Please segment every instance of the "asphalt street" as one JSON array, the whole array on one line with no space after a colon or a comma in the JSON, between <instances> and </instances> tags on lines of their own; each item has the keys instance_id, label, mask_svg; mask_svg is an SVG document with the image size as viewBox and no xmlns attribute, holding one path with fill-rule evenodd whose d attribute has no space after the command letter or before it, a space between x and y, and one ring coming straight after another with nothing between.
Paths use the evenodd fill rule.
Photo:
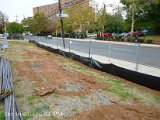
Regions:
<instances>
[{"instance_id":1,"label":"asphalt street","mask_svg":"<svg viewBox=\"0 0 160 120\"><path fill-rule=\"evenodd\" d=\"M110 44L102 42L95 41L83 40L72 40L72 42L70 45L71 51L74 50L81 52L89 53L89 46L91 49L91 54L94 54L101 55L117 59L133 62L137 62L136 61L140 64L141 64L158 68L160 68L160 48L152 47L146 47L136 44L131 45L119 44L114 43ZM57 49L59 46L63 47L63 42L61 38L46 39L46 37L33 36L31 37L27 37L27 39L34 40L41 42L44 42L48 44L53 44L57 46ZM66 48L69 48L69 43L70 43L68 39L65 39L65 42Z\"/></svg>"}]
</instances>

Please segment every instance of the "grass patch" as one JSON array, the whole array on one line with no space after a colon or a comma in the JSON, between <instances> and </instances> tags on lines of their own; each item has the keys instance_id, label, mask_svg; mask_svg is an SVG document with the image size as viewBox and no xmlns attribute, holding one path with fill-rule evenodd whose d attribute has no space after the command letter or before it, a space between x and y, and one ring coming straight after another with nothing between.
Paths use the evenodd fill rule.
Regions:
<instances>
[{"instance_id":1,"label":"grass patch","mask_svg":"<svg viewBox=\"0 0 160 120\"><path fill-rule=\"evenodd\" d=\"M45 111L49 110L50 104L47 102L41 102L41 104L40 102L36 108L35 112L40 113L47 112Z\"/></svg>"},{"instance_id":2,"label":"grass patch","mask_svg":"<svg viewBox=\"0 0 160 120\"><path fill-rule=\"evenodd\" d=\"M59 93L55 93L52 95L56 98L60 98L61 95Z\"/></svg>"},{"instance_id":3,"label":"grass patch","mask_svg":"<svg viewBox=\"0 0 160 120\"><path fill-rule=\"evenodd\" d=\"M4 112L0 112L0 120L5 120L5 113Z\"/></svg>"},{"instance_id":4,"label":"grass patch","mask_svg":"<svg viewBox=\"0 0 160 120\"><path fill-rule=\"evenodd\" d=\"M72 108L71 111L73 112L77 112L79 110L76 108Z\"/></svg>"},{"instance_id":5,"label":"grass patch","mask_svg":"<svg viewBox=\"0 0 160 120\"><path fill-rule=\"evenodd\" d=\"M30 113L23 116L23 118L24 120L28 120L32 118L33 118L32 113Z\"/></svg>"},{"instance_id":6,"label":"grass patch","mask_svg":"<svg viewBox=\"0 0 160 120\"><path fill-rule=\"evenodd\" d=\"M43 115L43 114L47 116L48 115L44 113L49 109L50 104L48 102L44 102L39 104L37 105L39 106L35 107L35 109L31 112L23 113L24 120L28 120L34 117L35 116L39 116ZM55 120L54 118L53 120Z\"/></svg>"},{"instance_id":7,"label":"grass patch","mask_svg":"<svg viewBox=\"0 0 160 120\"><path fill-rule=\"evenodd\" d=\"M134 96L130 93L126 90L128 89L126 89L121 86L117 85L113 85L107 90L110 92L117 94L120 98L120 99L124 101L129 98L133 98Z\"/></svg>"},{"instance_id":8,"label":"grass patch","mask_svg":"<svg viewBox=\"0 0 160 120\"><path fill-rule=\"evenodd\" d=\"M14 45L20 45L23 46L21 45L30 46L35 46L35 44L29 42L21 41L17 41L19 40L15 41L9 41L9 45L13 46Z\"/></svg>"},{"instance_id":9,"label":"grass patch","mask_svg":"<svg viewBox=\"0 0 160 120\"><path fill-rule=\"evenodd\" d=\"M28 99L29 104L33 105L34 101L38 99L38 96L28 96L27 101Z\"/></svg>"},{"instance_id":10,"label":"grass patch","mask_svg":"<svg viewBox=\"0 0 160 120\"><path fill-rule=\"evenodd\" d=\"M18 78L14 80L13 83L15 84L21 82L23 80L20 78Z\"/></svg>"},{"instance_id":11,"label":"grass patch","mask_svg":"<svg viewBox=\"0 0 160 120\"><path fill-rule=\"evenodd\" d=\"M16 96L17 98L21 98L25 96L25 95L21 93L22 94L17 94Z\"/></svg>"},{"instance_id":12,"label":"grass patch","mask_svg":"<svg viewBox=\"0 0 160 120\"><path fill-rule=\"evenodd\" d=\"M85 96L80 96L78 97L82 100L88 98Z\"/></svg>"},{"instance_id":13,"label":"grass patch","mask_svg":"<svg viewBox=\"0 0 160 120\"><path fill-rule=\"evenodd\" d=\"M28 101L32 101L38 97L35 96L28 96Z\"/></svg>"},{"instance_id":14,"label":"grass patch","mask_svg":"<svg viewBox=\"0 0 160 120\"><path fill-rule=\"evenodd\" d=\"M120 98L120 99L124 101L128 99L129 98L138 100L136 99L140 99L140 98L129 92L128 92L131 87L128 87L128 86L124 84L123 80L120 80L115 78L102 75L98 73L94 72L89 69L79 65L69 62L71 63L68 63L69 66L83 73L86 73L94 77L99 80L99 82L106 84L108 84L111 86L106 90L108 91L112 93L113 93L117 94ZM81 99L81 96L80 97ZM83 97L82 98L83 100Z\"/></svg>"},{"instance_id":15,"label":"grass patch","mask_svg":"<svg viewBox=\"0 0 160 120\"><path fill-rule=\"evenodd\" d=\"M100 82L105 83L111 83L118 84L122 84L124 82L121 80L116 79L112 78L109 78L101 76L99 76L95 78L100 78Z\"/></svg>"},{"instance_id":16,"label":"grass patch","mask_svg":"<svg viewBox=\"0 0 160 120\"><path fill-rule=\"evenodd\" d=\"M156 101L160 103L160 95L155 95L154 98Z\"/></svg>"},{"instance_id":17,"label":"grass patch","mask_svg":"<svg viewBox=\"0 0 160 120\"><path fill-rule=\"evenodd\" d=\"M49 120L58 120L58 118L56 116L52 115L51 115Z\"/></svg>"},{"instance_id":18,"label":"grass patch","mask_svg":"<svg viewBox=\"0 0 160 120\"><path fill-rule=\"evenodd\" d=\"M90 73L92 71L90 71L86 68L82 66L75 64L73 62L69 62L66 64L73 68L82 72L85 72Z\"/></svg>"},{"instance_id":19,"label":"grass patch","mask_svg":"<svg viewBox=\"0 0 160 120\"><path fill-rule=\"evenodd\" d=\"M159 103L160 101L160 96L154 95L156 94L151 93L148 91L141 89L137 89L137 88L127 84L125 84L123 80L112 77L107 76L103 75L100 74L90 70L89 68L82 66L81 66L77 64L73 62L75 61L71 61L67 63L66 64L70 67L71 67L76 70L83 73L90 75L93 77L94 77L102 83L110 85L109 86L109 88L105 91L109 91L108 92L116 94L119 98L119 99L123 101L130 100L134 100L144 103L144 101L148 101L150 103L154 104L154 105ZM83 97L80 97L80 99L82 98L83 100ZM150 94L149 98L148 95L148 94ZM151 101L153 102L150 102Z\"/></svg>"},{"instance_id":20,"label":"grass patch","mask_svg":"<svg viewBox=\"0 0 160 120\"><path fill-rule=\"evenodd\" d=\"M160 41L160 35L152 35L148 36L149 35L145 36L146 41L148 39L156 41Z\"/></svg>"}]
</instances>

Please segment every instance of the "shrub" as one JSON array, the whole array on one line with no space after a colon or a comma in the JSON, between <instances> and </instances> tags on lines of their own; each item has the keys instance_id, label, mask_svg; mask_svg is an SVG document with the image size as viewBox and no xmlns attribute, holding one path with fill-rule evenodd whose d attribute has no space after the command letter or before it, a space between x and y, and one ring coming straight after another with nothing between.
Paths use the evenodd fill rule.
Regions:
<instances>
[{"instance_id":1,"label":"shrub","mask_svg":"<svg viewBox=\"0 0 160 120\"><path fill-rule=\"evenodd\" d=\"M111 40L115 41L119 41L121 39L117 36L111 38L113 39Z\"/></svg>"},{"instance_id":2,"label":"shrub","mask_svg":"<svg viewBox=\"0 0 160 120\"><path fill-rule=\"evenodd\" d=\"M154 41L152 40L147 40L147 43L152 43Z\"/></svg>"},{"instance_id":3,"label":"shrub","mask_svg":"<svg viewBox=\"0 0 160 120\"><path fill-rule=\"evenodd\" d=\"M134 42L135 40L135 38L133 37L128 37L127 41L130 42Z\"/></svg>"},{"instance_id":4,"label":"shrub","mask_svg":"<svg viewBox=\"0 0 160 120\"><path fill-rule=\"evenodd\" d=\"M117 38L115 37L110 38L114 41L117 41Z\"/></svg>"},{"instance_id":5,"label":"shrub","mask_svg":"<svg viewBox=\"0 0 160 120\"><path fill-rule=\"evenodd\" d=\"M144 38L139 38L138 41L140 43L144 43L145 39L144 41Z\"/></svg>"},{"instance_id":6,"label":"shrub","mask_svg":"<svg viewBox=\"0 0 160 120\"><path fill-rule=\"evenodd\" d=\"M125 38L123 37L119 39L122 41L125 41Z\"/></svg>"}]
</instances>

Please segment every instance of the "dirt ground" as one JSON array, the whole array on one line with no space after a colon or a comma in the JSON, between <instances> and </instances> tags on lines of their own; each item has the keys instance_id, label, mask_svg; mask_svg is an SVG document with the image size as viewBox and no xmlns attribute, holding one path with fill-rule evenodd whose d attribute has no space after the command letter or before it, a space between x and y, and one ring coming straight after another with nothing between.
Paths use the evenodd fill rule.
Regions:
<instances>
[{"instance_id":1,"label":"dirt ground","mask_svg":"<svg viewBox=\"0 0 160 120\"><path fill-rule=\"evenodd\" d=\"M96 89L107 89L107 85L97 82L98 81L94 78L86 74L83 74L77 71L74 71L73 69L66 66L62 63L66 60L63 58L62 57L57 60L52 59L52 57L51 53L37 54L37 52L31 51L27 51L22 54L25 56L33 56L38 59L35 61L28 61L20 62L16 65L19 72L18 76L20 76L24 75L31 78L31 79L35 80L37 84L36 83L35 93L38 95L43 95L49 93L53 91L64 95L77 95L77 96L89 94L92 91ZM66 85L68 84L73 84L81 86L78 91L67 90Z\"/></svg>"},{"instance_id":2,"label":"dirt ground","mask_svg":"<svg viewBox=\"0 0 160 120\"><path fill-rule=\"evenodd\" d=\"M71 120L158 120L160 117L160 116L159 112L152 108L145 108L139 104L137 103L136 103L132 105L124 105L114 104L97 108L98 109L94 109L88 112L78 114L77 116L70 119Z\"/></svg>"},{"instance_id":3,"label":"dirt ground","mask_svg":"<svg viewBox=\"0 0 160 120\"><path fill-rule=\"evenodd\" d=\"M91 75L86 72L82 72L68 65L69 64L82 65L69 59L64 57L47 51L39 48L29 43L24 43L26 44L15 42L17 43L12 44L5 54L11 61L14 73L14 84L15 92L19 106L23 112L31 112L38 107L40 112L61 112L64 114L60 116L55 114L49 117L41 116L37 116L27 117L24 119L41 120L67 119L76 120L160 120L160 107L159 97L160 93L159 91L155 91L145 88L145 90L150 92L136 92L140 89L144 89L137 85L126 82L123 84L127 84L128 88L133 87L134 90L129 90L136 95L140 95L141 99L132 99L124 101L120 99L118 95L109 90L112 84L105 82L100 82L96 76ZM115 79L115 76L108 75L102 72L86 68L95 72L101 76L103 76L106 78ZM152 96L151 99L146 97L150 95L154 96L158 94L158 101L154 100Z\"/></svg>"}]
</instances>

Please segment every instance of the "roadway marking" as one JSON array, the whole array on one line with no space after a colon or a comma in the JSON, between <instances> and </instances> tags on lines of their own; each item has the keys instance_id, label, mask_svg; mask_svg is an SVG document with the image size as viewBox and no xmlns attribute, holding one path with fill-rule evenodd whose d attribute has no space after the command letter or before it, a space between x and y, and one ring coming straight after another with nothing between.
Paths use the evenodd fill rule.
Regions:
<instances>
[{"instance_id":1,"label":"roadway marking","mask_svg":"<svg viewBox=\"0 0 160 120\"><path fill-rule=\"evenodd\" d=\"M121 48L114 48L116 47L112 48L119 51L123 51L132 52L132 50Z\"/></svg>"}]
</instances>

